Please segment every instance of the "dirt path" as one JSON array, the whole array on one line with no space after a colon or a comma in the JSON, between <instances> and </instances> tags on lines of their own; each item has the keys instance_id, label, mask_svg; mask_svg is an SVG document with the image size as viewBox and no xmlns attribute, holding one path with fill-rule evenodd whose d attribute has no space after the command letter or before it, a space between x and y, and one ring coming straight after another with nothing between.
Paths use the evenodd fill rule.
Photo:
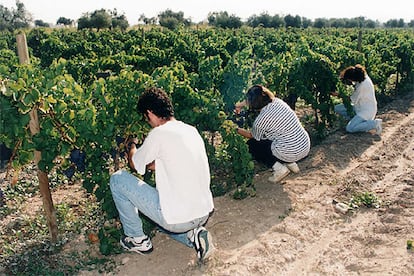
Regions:
<instances>
[{"instance_id":1,"label":"dirt path","mask_svg":"<svg viewBox=\"0 0 414 276\"><path fill-rule=\"evenodd\" d=\"M216 211L208 224L208 229L212 232L217 250L213 258L204 265L197 264L194 251L158 233L153 240L154 252L147 256L125 253L114 258L125 265L118 267L117 275L414 275L414 251L406 249L407 240L414 240L414 92L406 97L395 101L380 111L379 117L383 119L384 130L381 138L370 133L353 135L340 131L333 134L320 145L313 148L309 157L300 163L301 171L298 175L289 175L282 184L273 184L267 181L270 172L266 171L256 175L257 197L239 201L226 197L215 198ZM360 195L368 191L381 201L378 208L360 208L344 214L335 211L331 200L349 201L353 195ZM80 275L94 275L94 272L84 272Z\"/></svg>"}]
</instances>

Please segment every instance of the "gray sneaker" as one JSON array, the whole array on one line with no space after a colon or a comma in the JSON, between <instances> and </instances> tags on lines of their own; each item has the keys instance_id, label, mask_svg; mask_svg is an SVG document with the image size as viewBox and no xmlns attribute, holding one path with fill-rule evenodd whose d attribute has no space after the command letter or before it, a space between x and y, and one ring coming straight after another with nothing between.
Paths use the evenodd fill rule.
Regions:
<instances>
[{"instance_id":1,"label":"gray sneaker","mask_svg":"<svg viewBox=\"0 0 414 276\"><path fill-rule=\"evenodd\" d=\"M211 234L203 227L202 226L197 228L193 229L193 234L192 241L195 249L197 253L197 256L200 261L204 260L210 257L215 248L214 247Z\"/></svg>"},{"instance_id":2,"label":"gray sneaker","mask_svg":"<svg viewBox=\"0 0 414 276\"><path fill-rule=\"evenodd\" d=\"M275 182L275 183L280 181L287 176L290 172L290 171L286 165L282 164L279 162L275 162L275 163L272 167L273 171L273 175L267 179L271 182Z\"/></svg>"},{"instance_id":3,"label":"gray sneaker","mask_svg":"<svg viewBox=\"0 0 414 276\"><path fill-rule=\"evenodd\" d=\"M152 252L153 248L150 238L148 236L138 237L134 237L122 236L120 240L121 245L125 250L135 252L141 254L147 254L151 252Z\"/></svg>"}]
</instances>

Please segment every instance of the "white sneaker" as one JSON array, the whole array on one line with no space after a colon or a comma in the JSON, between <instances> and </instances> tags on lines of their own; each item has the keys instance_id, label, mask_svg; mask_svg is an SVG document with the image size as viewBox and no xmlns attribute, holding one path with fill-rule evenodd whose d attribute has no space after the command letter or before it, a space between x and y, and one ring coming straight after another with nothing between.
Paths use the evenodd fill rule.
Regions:
<instances>
[{"instance_id":1,"label":"white sneaker","mask_svg":"<svg viewBox=\"0 0 414 276\"><path fill-rule=\"evenodd\" d=\"M295 173L299 173L300 171L299 167L296 162L291 162L293 163L287 163L285 164L288 169L292 172Z\"/></svg>"},{"instance_id":2,"label":"white sneaker","mask_svg":"<svg viewBox=\"0 0 414 276\"><path fill-rule=\"evenodd\" d=\"M376 127L375 128L376 130L376 134L380 136L382 132L382 119L375 119L376 123Z\"/></svg>"},{"instance_id":3,"label":"white sneaker","mask_svg":"<svg viewBox=\"0 0 414 276\"><path fill-rule=\"evenodd\" d=\"M150 238L146 236L140 237L134 237L122 236L120 240L121 245L125 250L135 252L141 254L147 254L152 252L153 248Z\"/></svg>"},{"instance_id":4,"label":"white sneaker","mask_svg":"<svg viewBox=\"0 0 414 276\"><path fill-rule=\"evenodd\" d=\"M273 170L273 174L272 176L268 178L268 180L275 183L280 181L290 173L290 171L287 166L284 165L278 162L277 162L272 166Z\"/></svg>"}]
</instances>

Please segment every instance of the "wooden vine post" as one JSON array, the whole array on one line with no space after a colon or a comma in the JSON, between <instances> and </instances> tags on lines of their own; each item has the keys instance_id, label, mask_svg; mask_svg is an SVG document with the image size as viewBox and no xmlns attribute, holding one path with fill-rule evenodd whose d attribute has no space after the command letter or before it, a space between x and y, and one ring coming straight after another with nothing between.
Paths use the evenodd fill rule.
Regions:
<instances>
[{"instance_id":1,"label":"wooden vine post","mask_svg":"<svg viewBox=\"0 0 414 276\"><path fill-rule=\"evenodd\" d=\"M56 211L54 207L49 184L48 174L38 168L38 164L41 159L41 152L36 150L35 149L34 156L34 160L36 167L39 184L40 193L42 198L44 211L45 213L50 235L51 237L51 242L56 243L57 241L58 232L56 215ZM19 62L22 64L29 64L30 62L26 38L25 33L21 33L16 36L18 56L19 56ZM29 125L32 136L40 132L40 128L38 116L38 110L36 105L30 112L30 120Z\"/></svg>"}]
</instances>

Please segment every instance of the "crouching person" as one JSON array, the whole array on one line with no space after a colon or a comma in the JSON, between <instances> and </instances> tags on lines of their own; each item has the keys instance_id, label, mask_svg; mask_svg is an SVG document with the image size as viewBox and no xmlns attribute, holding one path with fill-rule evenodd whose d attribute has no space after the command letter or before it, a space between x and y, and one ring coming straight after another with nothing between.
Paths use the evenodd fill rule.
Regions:
<instances>
[{"instance_id":1,"label":"crouching person","mask_svg":"<svg viewBox=\"0 0 414 276\"><path fill-rule=\"evenodd\" d=\"M246 95L246 100L235 105L236 111L237 112L246 105L252 111L259 112L253 123L251 130L240 128L236 129L238 133L248 139L247 143L253 158L273 169L273 174L268 180L274 182L279 182L291 172L298 173L300 170L297 162L306 157L309 153L311 144L309 135L302 125L299 119L293 110L282 100L278 98L267 88L261 85L255 85L250 87Z\"/></svg>"},{"instance_id":2,"label":"crouching person","mask_svg":"<svg viewBox=\"0 0 414 276\"><path fill-rule=\"evenodd\" d=\"M126 171L122 170L118 171L111 176L110 187L114 201L119 213L124 232L120 242L124 249L138 253L150 253L153 248L150 238L144 234L141 220L136 210L149 218L174 239L190 247L195 248L199 260L203 260L210 256L214 248L211 235L204 226L213 210L213 198L210 188L210 171L204 142L196 128L175 119L172 104L168 96L162 89L149 88L140 96L138 103L138 112L143 114L152 128L142 145L138 147L134 141L128 142L129 154L129 165L141 175L145 174L146 170L155 170L155 188Z\"/></svg>"}]
</instances>

